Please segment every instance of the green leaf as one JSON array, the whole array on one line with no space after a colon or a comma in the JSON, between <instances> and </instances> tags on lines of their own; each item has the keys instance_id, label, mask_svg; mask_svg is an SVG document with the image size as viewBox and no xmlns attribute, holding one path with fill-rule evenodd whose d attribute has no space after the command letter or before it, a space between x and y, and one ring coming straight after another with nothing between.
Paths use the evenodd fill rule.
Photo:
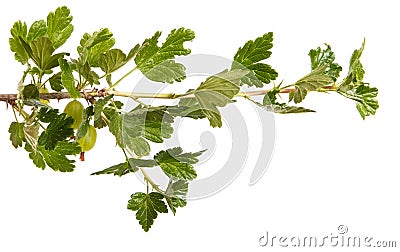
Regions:
<instances>
[{"instance_id":1,"label":"green leaf","mask_svg":"<svg viewBox=\"0 0 400 252\"><path fill-rule=\"evenodd\" d=\"M93 67L99 67L99 59L101 55L109 50L113 47L115 43L115 39L113 38L110 39L105 41L104 41L93 46L88 49L88 63Z\"/></svg>"},{"instance_id":2,"label":"green leaf","mask_svg":"<svg viewBox=\"0 0 400 252\"><path fill-rule=\"evenodd\" d=\"M166 195L170 197L174 197L185 198L188 192L188 188L189 184L188 181L184 180L178 180L170 179L169 183L165 192Z\"/></svg>"},{"instance_id":3,"label":"green leaf","mask_svg":"<svg viewBox=\"0 0 400 252\"><path fill-rule=\"evenodd\" d=\"M103 72L107 74L109 74L117 70L128 62L129 60L125 54L119 49L111 49L105 53L100 56L99 61L99 65Z\"/></svg>"},{"instance_id":4,"label":"green leaf","mask_svg":"<svg viewBox=\"0 0 400 252\"><path fill-rule=\"evenodd\" d=\"M40 129L39 123L35 123L31 124L25 124L24 130L25 138L26 142L30 145L32 146L36 146L37 144L38 139L39 135L39 127Z\"/></svg>"},{"instance_id":5,"label":"green leaf","mask_svg":"<svg viewBox=\"0 0 400 252\"><path fill-rule=\"evenodd\" d=\"M56 9L55 12L50 12L47 18L47 28L48 26L47 34L54 48L58 48L65 43L67 39L71 36L74 28L71 22L73 18L70 15L70 11L67 7L63 6Z\"/></svg>"},{"instance_id":6,"label":"green leaf","mask_svg":"<svg viewBox=\"0 0 400 252\"><path fill-rule=\"evenodd\" d=\"M268 105L265 105L267 106L263 106L264 109L271 112L282 114L288 114L299 113L316 112L313 110L302 107L292 106Z\"/></svg>"},{"instance_id":7,"label":"green leaf","mask_svg":"<svg viewBox=\"0 0 400 252\"><path fill-rule=\"evenodd\" d=\"M100 120L94 121L93 127L94 125L94 127L99 129L103 128L107 126L107 122L102 118L98 119Z\"/></svg>"},{"instance_id":8,"label":"green leaf","mask_svg":"<svg viewBox=\"0 0 400 252\"><path fill-rule=\"evenodd\" d=\"M76 134L76 139L79 140L84 137L87 133L88 129L89 129L91 116L95 115L94 114L94 110L93 106L88 106L83 112L82 119L83 117L82 123L80 124Z\"/></svg>"},{"instance_id":9,"label":"green leaf","mask_svg":"<svg viewBox=\"0 0 400 252\"><path fill-rule=\"evenodd\" d=\"M45 108L41 108L38 113L37 117L41 122L45 123L49 123L58 119L59 115L59 111L57 109Z\"/></svg>"},{"instance_id":10,"label":"green leaf","mask_svg":"<svg viewBox=\"0 0 400 252\"><path fill-rule=\"evenodd\" d=\"M339 86L338 90L345 93L350 90L354 91L357 87L358 85L362 84L365 72L363 68L363 66L360 60L361 57L365 46L365 38L360 49L356 49L353 53L350 60L349 69L347 77L343 80Z\"/></svg>"},{"instance_id":11,"label":"green leaf","mask_svg":"<svg viewBox=\"0 0 400 252\"><path fill-rule=\"evenodd\" d=\"M15 59L23 64L26 64L29 58L29 56L25 49L24 45L22 41L27 38L27 26L25 22L18 21L14 23L14 24L10 31L11 32L12 38L9 39L10 49L14 54Z\"/></svg>"},{"instance_id":12,"label":"green leaf","mask_svg":"<svg viewBox=\"0 0 400 252\"><path fill-rule=\"evenodd\" d=\"M132 120L129 120L129 117L125 117L125 116L118 113L115 113L113 117L112 117L110 121L109 128L110 132L116 137L117 144L122 148L126 148L134 152L138 156L144 156L150 154L150 146L146 140L142 137L142 133L140 125L136 126L135 124L131 124Z\"/></svg>"},{"instance_id":13,"label":"green leaf","mask_svg":"<svg viewBox=\"0 0 400 252\"><path fill-rule=\"evenodd\" d=\"M23 98L25 100L31 100L29 99L39 100L40 96L40 94L38 88L33 84L29 84L25 86L22 92Z\"/></svg>"},{"instance_id":14,"label":"green leaf","mask_svg":"<svg viewBox=\"0 0 400 252\"><path fill-rule=\"evenodd\" d=\"M193 30L182 28L172 30L160 48L158 45L158 40L161 35L161 32L156 32L152 38L145 40L136 55L135 60L136 65L141 71L144 74L150 79L154 81L158 81L172 83L172 80L179 81L183 80L186 75L182 76L182 69L185 69L182 64L174 62L165 63L157 68L162 73L157 74L156 70L151 73L147 76L146 74L155 67L167 60L171 60L175 58L175 56L186 55L190 54L190 50L183 47L184 42L193 40L195 36Z\"/></svg>"},{"instance_id":15,"label":"green leaf","mask_svg":"<svg viewBox=\"0 0 400 252\"><path fill-rule=\"evenodd\" d=\"M175 147L167 150L170 155L176 159L181 162L192 164L196 164L199 160L198 159L198 157L202 154L207 150L203 150L198 152L190 153L192 152L186 153L182 153L183 151L181 147Z\"/></svg>"},{"instance_id":16,"label":"green leaf","mask_svg":"<svg viewBox=\"0 0 400 252\"><path fill-rule=\"evenodd\" d=\"M174 215L176 214L176 210L177 208L186 206L187 202L185 199L184 199L173 197L174 198L169 198L168 197L167 202L170 208Z\"/></svg>"},{"instance_id":17,"label":"green leaf","mask_svg":"<svg viewBox=\"0 0 400 252\"><path fill-rule=\"evenodd\" d=\"M132 172L136 172L138 170L132 169L128 162L123 162L125 163L122 163L112 166L101 171L96 172L91 174L92 175L110 174L114 174L116 176L120 176L125 175Z\"/></svg>"},{"instance_id":18,"label":"green leaf","mask_svg":"<svg viewBox=\"0 0 400 252\"><path fill-rule=\"evenodd\" d=\"M149 154L151 149L149 143L142 137L135 137L131 138L128 134L124 134L124 142L126 143L126 147L130 150L134 152L137 156L142 157L140 156L145 156Z\"/></svg>"},{"instance_id":19,"label":"green leaf","mask_svg":"<svg viewBox=\"0 0 400 252\"><path fill-rule=\"evenodd\" d=\"M295 90L295 91L290 92L289 96L290 100L294 100L295 103L299 103L303 101L307 95L308 91L315 91L319 89L332 83L332 78L324 74L326 70L327 66L326 64L315 69L309 74L305 76L299 80L294 84Z\"/></svg>"},{"instance_id":20,"label":"green leaf","mask_svg":"<svg viewBox=\"0 0 400 252\"><path fill-rule=\"evenodd\" d=\"M304 113L311 112L316 112L313 110L302 107L293 106L289 106L285 103L280 103L276 102L276 98L275 96L278 92L279 94L279 89L274 89L269 92L268 92L264 98L263 104L260 103L251 99L248 99L252 102L263 109L270 112L282 114ZM270 93L273 95L269 95L274 98L270 99L269 98L268 94Z\"/></svg>"},{"instance_id":21,"label":"green leaf","mask_svg":"<svg viewBox=\"0 0 400 252\"><path fill-rule=\"evenodd\" d=\"M232 102L232 99L239 91L238 83L242 77L249 73L247 71L238 69L229 71L226 70L222 72L207 78L197 89L193 92L201 109L203 113L208 119L212 127L222 127L222 121L220 113L216 106L223 107Z\"/></svg>"},{"instance_id":22,"label":"green leaf","mask_svg":"<svg viewBox=\"0 0 400 252\"><path fill-rule=\"evenodd\" d=\"M45 21L43 20L38 20L40 21L36 21L30 26L29 31L27 37L27 42L29 43L38 38L45 36L47 33L47 26Z\"/></svg>"},{"instance_id":23,"label":"green leaf","mask_svg":"<svg viewBox=\"0 0 400 252\"><path fill-rule=\"evenodd\" d=\"M127 148L132 151L138 156L148 155L150 151L150 146L145 139L159 143L163 142L165 138L170 138L173 131L172 123L174 122L174 118L166 112L166 107L153 107L147 108L139 106L128 113L122 115L117 113L114 114L110 120L109 128L110 130L116 138L118 145L123 148Z\"/></svg>"},{"instance_id":24,"label":"green leaf","mask_svg":"<svg viewBox=\"0 0 400 252\"><path fill-rule=\"evenodd\" d=\"M196 98L186 97L182 97L179 102L177 106L170 106L168 109L169 114L173 116L188 117L194 119L201 119L206 118L206 116L200 106ZM188 93L193 91L189 90Z\"/></svg>"},{"instance_id":25,"label":"green leaf","mask_svg":"<svg viewBox=\"0 0 400 252\"><path fill-rule=\"evenodd\" d=\"M123 141L122 132L122 119L123 119L122 115L118 113L114 113L114 115L110 118L109 131L114 135L116 139L116 143L122 148L126 147L125 146Z\"/></svg>"},{"instance_id":26,"label":"green leaf","mask_svg":"<svg viewBox=\"0 0 400 252\"><path fill-rule=\"evenodd\" d=\"M258 38L254 40L249 40L243 47L239 48L236 54L235 54L231 69L236 69L251 70L246 76L242 77L239 83L240 86L246 85L250 86L263 87L263 83L267 84L276 79L278 74L270 65L263 63L258 63L261 61L266 59L270 57L271 53L270 49L273 47L272 40L273 42L273 33L269 32Z\"/></svg>"},{"instance_id":27,"label":"green leaf","mask_svg":"<svg viewBox=\"0 0 400 252\"><path fill-rule=\"evenodd\" d=\"M61 59L68 53L59 53L52 55L55 50L55 49L52 45L52 43L49 38L45 37L40 37L32 42L30 46L32 51L31 50L32 54L31 57L32 59L39 68L40 69L44 71L45 70L49 70L59 65L59 59Z\"/></svg>"},{"instance_id":28,"label":"green leaf","mask_svg":"<svg viewBox=\"0 0 400 252\"><path fill-rule=\"evenodd\" d=\"M12 143L12 144L15 148L22 147L22 143L25 141L25 137L24 130L25 123L13 122L12 122L10 126L8 131L10 134L10 139Z\"/></svg>"},{"instance_id":29,"label":"green leaf","mask_svg":"<svg viewBox=\"0 0 400 252\"><path fill-rule=\"evenodd\" d=\"M47 110L48 115L46 119L50 118L52 119L45 130L40 134L38 141L39 145L43 146L47 150L54 150L58 142L62 141L74 135L74 131L72 125L74 122L73 118L69 117L64 113L58 114L55 117L55 113L59 111L55 110ZM41 110L44 111L46 110Z\"/></svg>"},{"instance_id":30,"label":"green leaf","mask_svg":"<svg viewBox=\"0 0 400 252\"><path fill-rule=\"evenodd\" d=\"M64 85L63 87L61 79L62 72L59 72L53 75L49 78L50 87L55 91L59 92L63 90L64 89Z\"/></svg>"},{"instance_id":31,"label":"green leaf","mask_svg":"<svg viewBox=\"0 0 400 252\"><path fill-rule=\"evenodd\" d=\"M164 172L164 173L170 177L181 179L190 180L194 180L197 176L196 172L194 169L192 164L198 162L197 157L203 152L189 153L184 153L180 147L175 148L166 150L167 151L161 151L154 156L154 159Z\"/></svg>"},{"instance_id":32,"label":"green leaf","mask_svg":"<svg viewBox=\"0 0 400 252\"><path fill-rule=\"evenodd\" d=\"M87 61L91 67L99 67L99 59L101 55L109 50L113 47L115 43L115 39L111 37L114 35L106 28L103 28L98 31L94 32L92 35L85 33L80 41L80 46L78 46L77 50L80 56L80 60L84 65Z\"/></svg>"},{"instance_id":33,"label":"green leaf","mask_svg":"<svg viewBox=\"0 0 400 252\"><path fill-rule=\"evenodd\" d=\"M128 162L132 168L135 168L135 170L138 170L138 168L148 168L152 167L157 166L157 164L154 160L150 159L151 160L142 159L130 158L128 161Z\"/></svg>"},{"instance_id":34,"label":"green leaf","mask_svg":"<svg viewBox=\"0 0 400 252\"><path fill-rule=\"evenodd\" d=\"M379 107L379 104L377 99L376 98L378 94L378 89L374 87L370 87L368 84L364 83L359 85L354 89L356 90L350 90L345 93L340 91L338 92L348 98L353 100L356 101L356 107L359 113L364 120L367 116L374 115Z\"/></svg>"},{"instance_id":35,"label":"green leaf","mask_svg":"<svg viewBox=\"0 0 400 252\"><path fill-rule=\"evenodd\" d=\"M62 71L61 76L61 80L63 85L67 90L70 96L75 99L78 98L82 97L81 96L80 92L76 89L75 85L75 81L74 77L72 73L72 70L69 63L68 64L67 60L60 58L59 60L59 64Z\"/></svg>"},{"instance_id":36,"label":"green leaf","mask_svg":"<svg viewBox=\"0 0 400 252\"><path fill-rule=\"evenodd\" d=\"M333 82L334 80L335 82L340 75L341 70L342 72L342 67L338 64L334 62L335 58L335 54L334 53L331 49L330 45L326 44L326 48L322 50L320 46L319 48L310 50L309 55L311 62L311 69L313 70L324 65L328 65L324 73L325 74L332 78Z\"/></svg>"},{"instance_id":37,"label":"green leaf","mask_svg":"<svg viewBox=\"0 0 400 252\"><path fill-rule=\"evenodd\" d=\"M78 72L82 83L87 81L90 85L96 84L100 84L99 79L100 78L96 72L92 70L88 62L82 63L82 61L73 59L72 61L73 63L72 65L74 70Z\"/></svg>"},{"instance_id":38,"label":"green leaf","mask_svg":"<svg viewBox=\"0 0 400 252\"><path fill-rule=\"evenodd\" d=\"M158 143L162 143L164 138L170 138L173 132L173 128L171 124L174 122L174 118L166 111L166 107L151 107L147 108L139 106L124 115L123 127L127 135L134 137L141 136L151 141Z\"/></svg>"},{"instance_id":39,"label":"green leaf","mask_svg":"<svg viewBox=\"0 0 400 252\"><path fill-rule=\"evenodd\" d=\"M81 148L77 142L59 141L53 150L48 150L42 146L37 146L37 149L33 149L30 145L26 144L25 149L30 152L29 156L33 161L36 166L42 169L45 169L46 165L53 169L55 171L67 172L71 172L75 169L74 160L70 160L67 156L72 155L76 155L81 153Z\"/></svg>"},{"instance_id":40,"label":"green leaf","mask_svg":"<svg viewBox=\"0 0 400 252\"><path fill-rule=\"evenodd\" d=\"M112 107L114 110L116 106L117 109L122 109L124 105L121 101L114 101L112 105Z\"/></svg>"},{"instance_id":41,"label":"green leaf","mask_svg":"<svg viewBox=\"0 0 400 252\"><path fill-rule=\"evenodd\" d=\"M139 222L143 229L146 233L151 227L158 215L158 213L167 213L168 211L167 207L163 201L164 197L163 195L157 192L152 192L148 194L139 192L132 195L130 200L128 201L128 205L127 207L129 210L136 211L136 218Z\"/></svg>"},{"instance_id":42,"label":"green leaf","mask_svg":"<svg viewBox=\"0 0 400 252\"><path fill-rule=\"evenodd\" d=\"M127 161L110 167L101 171L96 172L90 175L112 174L114 174L114 176L121 176L125 175L129 173L133 173L139 170L140 167L153 167L157 165L154 160L145 160L139 159L131 158Z\"/></svg>"},{"instance_id":43,"label":"green leaf","mask_svg":"<svg viewBox=\"0 0 400 252\"><path fill-rule=\"evenodd\" d=\"M366 84L357 87L355 94L355 96L361 99L361 101L358 101L356 105L357 109L364 120L366 116L374 115L379 107L379 106L378 102L376 98L378 94L378 89L373 87L373 88L370 87Z\"/></svg>"},{"instance_id":44,"label":"green leaf","mask_svg":"<svg viewBox=\"0 0 400 252\"><path fill-rule=\"evenodd\" d=\"M129 60L135 57L139 52L141 48L140 44L136 44L135 47L132 48L129 52L127 56L127 57Z\"/></svg>"},{"instance_id":45,"label":"green leaf","mask_svg":"<svg viewBox=\"0 0 400 252\"><path fill-rule=\"evenodd\" d=\"M88 81L90 85L96 84L100 84L99 80L100 78L100 77L96 72L91 70L91 68L88 63L87 61L82 72L81 73L84 78Z\"/></svg>"},{"instance_id":46,"label":"green leaf","mask_svg":"<svg viewBox=\"0 0 400 252\"><path fill-rule=\"evenodd\" d=\"M24 105L35 107L50 107L45 103L44 103L37 99L29 99L24 101Z\"/></svg>"},{"instance_id":47,"label":"green leaf","mask_svg":"<svg viewBox=\"0 0 400 252\"><path fill-rule=\"evenodd\" d=\"M113 97L113 95L109 95L109 96L97 100L97 101L94 105L94 126L97 128L102 128L108 125L106 123L101 116L102 112L103 112L104 108Z\"/></svg>"},{"instance_id":48,"label":"green leaf","mask_svg":"<svg viewBox=\"0 0 400 252\"><path fill-rule=\"evenodd\" d=\"M350 62L349 77L350 75L354 78L352 78L353 82L359 82L363 80L365 72L363 68L363 66L360 60L360 58L363 52L365 45L365 38L360 49L355 49L351 57Z\"/></svg>"},{"instance_id":49,"label":"green leaf","mask_svg":"<svg viewBox=\"0 0 400 252\"><path fill-rule=\"evenodd\" d=\"M274 88L267 92L263 99L263 105L278 105L281 104L277 102L277 95L279 95L280 91L280 89L278 88Z\"/></svg>"},{"instance_id":50,"label":"green leaf","mask_svg":"<svg viewBox=\"0 0 400 252\"><path fill-rule=\"evenodd\" d=\"M172 123L174 122L174 118L170 115L164 110L160 109L161 110L153 110L145 112L144 131L144 137L149 140L156 143L162 143L166 139L171 137L173 130Z\"/></svg>"},{"instance_id":51,"label":"green leaf","mask_svg":"<svg viewBox=\"0 0 400 252\"><path fill-rule=\"evenodd\" d=\"M177 63L173 60L167 60L153 67L152 69L145 73L145 76L149 79L158 82L167 83L171 84L175 81L179 82L185 79L186 77L185 66L179 63Z\"/></svg>"},{"instance_id":52,"label":"green leaf","mask_svg":"<svg viewBox=\"0 0 400 252\"><path fill-rule=\"evenodd\" d=\"M46 163L40 151L42 149L35 148L37 149L32 148L31 145L27 143L25 146L25 150L29 153L29 157L37 167L43 170L46 168ZM47 151L43 148L45 152Z\"/></svg>"},{"instance_id":53,"label":"green leaf","mask_svg":"<svg viewBox=\"0 0 400 252\"><path fill-rule=\"evenodd\" d=\"M168 186L165 193L166 195L166 200L169 207L175 216L177 208L186 206L186 201L185 199L188 192L188 182L184 180L178 180L176 181L172 179L170 179Z\"/></svg>"},{"instance_id":54,"label":"green leaf","mask_svg":"<svg viewBox=\"0 0 400 252\"><path fill-rule=\"evenodd\" d=\"M108 28L103 28L98 31L95 32L91 35L87 33L85 33L80 41L80 45L77 49L78 53L80 53L85 49L89 49L98 44L105 41L112 39L113 34L110 32Z\"/></svg>"},{"instance_id":55,"label":"green leaf","mask_svg":"<svg viewBox=\"0 0 400 252\"><path fill-rule=\"evenodd\" d=\"M139 170L139 168L150 168L156 166L157 166L157 164L154 160L150 159L150 160L141 159L133 158L129 158L128 163L131 168L131 171L129 172L135 172ZM125 173L120 175L118 176L121 176L127 174Z\"/></svg>"},{"instance_id":56,"label":"green leaf","mask_svg":"<svg viewBox=\"0 0 400 252\"><path fill-rule=\"evenodd\" d=\"M114 115L118 113L117 109L118 110L122 109L123 105L123 103L118 101L114 101L112 105L108 105L104 107L103 112L105 116L108 120L111 120ZM104 123L106 123L105 121ZM95 122L96 124L96 121Z\"/></svg>"}]
</instances>

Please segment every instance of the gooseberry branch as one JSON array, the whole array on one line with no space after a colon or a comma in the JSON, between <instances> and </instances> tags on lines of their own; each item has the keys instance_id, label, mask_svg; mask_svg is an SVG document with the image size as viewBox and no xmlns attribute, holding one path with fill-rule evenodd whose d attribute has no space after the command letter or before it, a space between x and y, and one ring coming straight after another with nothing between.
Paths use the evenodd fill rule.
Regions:
<instances>
[{"instance_id":1,"label":"gooseberry branch","mask_svg":"<svg viewBox=\"0 0 400 252\"><path fill-rule=\"evenodd\" d=\"M378 89L364 81L365 72L360 59L365 46L365 39L359 49L355 49L351 57L348 71L340 81L342 68L335 60L335 55L329 44L309 51L310 71L293 83L285 86L277 85L278 72L265 61L272 55L273 33L269 32L246 42L237 50L229 67L217 73L212 73L195 88L183 93L142 93L118 91L116 87L135 71L139 71L148 79L152 81L151 85L181 83L173 85L186 85L182 82L186 77L186 67L175 60L177 56L185 57L192 52L183 45L194 40L195 34L192 30L181 27L171 31L162 44L159 40L162 31L155 32L153 36L133 46L127 54L115 47L115 39L107 27L82 36L75 55L69 52L57 52L73 33L72 17L68 8L64 5L49 13L46 19L35 21L29 28L25 22L16 21L11 29L10 48L16 60L27 68L16 86L17 92L13 94L0 94L0 101L11 107L15 118L8 130L12 147L24 149L35 166L41 169L49 168L57 172L74 172L77 154L84 160L84 151L90 151L96 143L97 135L96 129L106 128L115 138L115 143L122 151L125 157L120 163L91 174L96 175L110 174L120 176L138 172L142 173L146 184L146 192L137 192L131 195L126 208L136 213L136 217L145 232L149 231L159 213L175 212L187 204L186 197L190 184L197 176L195 165L206 150L186 152L179 146L160 151L151 156L151 146L163 142L174 134L174 122L176 118L206 119L212 127L222 127L223 119L220 109L235 101L238 96L268 111L279 114L308 113L316 111L298 105L305 100L309 92L335 93L354 101L358 112L363 119L374 114L379 107L377 99ZM166 187L158 185L145 170L159 168L169 181ZM141 99L179 99L176 105L154 106ZM134 62L134 66L115 82L112 78L114 73L123 66ZM123 110L124 104L117 97L132 98L138 105L128 112ZM71 99L62 112L50 100ZM85 106L78 99L86 99ZM262 99L253 98L262 95Z\"/></svg>"}]
</instances>

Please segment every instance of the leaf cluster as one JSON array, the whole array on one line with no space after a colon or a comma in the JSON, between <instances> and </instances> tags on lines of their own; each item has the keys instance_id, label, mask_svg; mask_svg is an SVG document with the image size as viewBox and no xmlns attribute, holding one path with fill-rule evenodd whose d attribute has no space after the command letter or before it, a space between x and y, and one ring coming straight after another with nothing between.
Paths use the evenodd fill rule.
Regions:
<instances>
[{"instance_id":1,"label":"leaf cluster","mask_svg":"<svg viewBox=\"0 0 400 252\"><path fill-rule=\"evenodd\" d=\"M169 183L165 191L158 190L158 192L144 193L140 192L133 194L128 202L128 209L136 212L136 217L144 231L148 231L157 217L159 213L168 213L167 205L174 215L178 207L184 207L186 204L186 197L188 190L189 181L195 179L197 175L193 165L199 161L198 157L205 151L184 153L181 147L176 147L171 149L163 150L154 155L153 159L142 159L130 158L124 162L94 173L91 175L112 174L120 176L139 171L141 169L154 169L157 165L169 178Z\"/></svg>"},{"instance_id":2,"label":"leaf cluster","mask_svg":"<svg viewBox=\"0 0 400 252\"><path fill-rule=\"evenodd\" d=\"M363 66L360 60L362 54L364 50L365 40L360 49L355 49L351 57L349 67L348 74L340 84L338 89L338 93L352 100L356 101L356 107L359 113L364 120L367 116L374 115L379 107L378 100L377 102L378 89L369 85L363 81L365 73Z\"/></svg>"},{"instance_id":3,"label":"leaf cluster","mask_svg":"<svg viewBox=\"0 0 400 252\"><path fill-rule=\"evenodd\" d=\"M24 123L16 122L12 122L9 128L10 139L14 147L16 148L24 146L25 150L29 153L29 156L37 167L44 169L48 166L55 171L68 172L72 172L75 167L75 161L70 159L69 156L77 155L81 152L81 148L75 141L71 141L70 137L74 134L72 127L73 121L72 117L68 117L63 113L59 113L57 109L41 108L38 112L33 114ZM40 134L39 128L44 128Z\"/></svg>"}]
</instances>

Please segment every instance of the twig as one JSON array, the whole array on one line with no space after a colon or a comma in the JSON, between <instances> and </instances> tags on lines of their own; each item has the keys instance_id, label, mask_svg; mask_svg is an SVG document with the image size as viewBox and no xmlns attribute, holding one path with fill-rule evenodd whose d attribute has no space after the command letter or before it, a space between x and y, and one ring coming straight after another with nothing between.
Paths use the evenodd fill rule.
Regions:
<instances>
[{"instance_id":1,"label":"twig","mask_svg":"<svg viewBox=\"0 0 400 252\"><path fill-rule=\"evenodd\" d=\"M166 93L145 93L125 92L110 90L100 89L102 90L95 90L81 93L82 98L89 99L95 97L104 97L112 94L115 96L124 97L128 97L136 100L140 98L145 98L168 99L176 99L193 97L193 94L189 95L182 94ZM58 100L71 98L68 92L53 92L51 93L44 93L40 94L40 99L45 100L57 99ZM271 89L266 89L264 90L260 90L244 92L239 92L236 96L244 97L249 96L255 96L264 95L268 93ZM17 100L17 94L0 94L0 101L6 102L10 104ZM281 89L280 93L288 93L295 90L292 88ZM321 88L327 91L331 90L335 90L335 86L328 86Z\"/></svg>"}]
</instances>

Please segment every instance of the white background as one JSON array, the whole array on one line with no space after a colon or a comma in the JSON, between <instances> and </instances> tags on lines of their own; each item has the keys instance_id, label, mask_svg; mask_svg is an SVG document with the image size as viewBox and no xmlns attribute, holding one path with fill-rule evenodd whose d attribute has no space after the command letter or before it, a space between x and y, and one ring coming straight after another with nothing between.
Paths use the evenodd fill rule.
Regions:
<instances>
[{"instance_id":1,"label":"white background","mask_svg":"<svg viewBox=\"0 0 400 252\"><path fill-rule=\"evenodd\" d=\"M170 214L161 214L148 233L143 232L132 212L125 209L131 193L144 190L143 184L135 177L89 176L90 173L122 161L122 155L114 146L107 131L100 131L98 145L88 154L86 163L79 162L75 173L65 174L36 168L22 149L15 150L11 145L7 131L13 117L11 112L1 103L0 146L0 251L143 251L170 250L183 251L257 251L274 249L259 246L258 239L268 231L272 234L286 236L323 236L337 233L338 225L348 225L350 235L369 236L383 240L397 240L400 247L399 165L398 156L400 138L398 103L399 16L396 1L243 1L238 2L200 1L38 1L10 1L0 9L0 65L1 77L0 93L14 93L23 69L13 58L8 46L9 30L14 22L19 19L30 22L44 18L59 5L67 5L71 9L75 28L72 38L62 49L74 51L82 34L107 26L114 33L118 46L126 51L158 30L165 36L171 29L183 26L196 31L196 39L187 45L196 53L212 54L232 58L238 47L268 31L274 31L274 45L272 57L268 62L280 73L278 79L290 83L301 77L309 71L308 50L324 43L331 44L339 62L347 71L349 58L354 49L359 48L365 36L367 43L362 59L366 70L365 81L379 88L380 108L375 116L363 121L357 113L354 103L336 95L310 94L303 106L316 109L318 113L302 115L276 115L276 143L274 156L264 177L254 186L247 185L257 154L257 144L253 145L246 167L236 180L225 190L209 198L190 202L174 216ZM191 139L187 142L198 143L192 128L182 133ZM210 163L227 158L222 155L214 155ZM257 125L257 121L248 120L248 125ZM204 163L201 169L213 168ZM375 251L393 251L393 249L379 249ZM225 146L223 142L218 142L220 148ZM331 251L342 251L340 247Z\"/></svg>"}]
</instances>

